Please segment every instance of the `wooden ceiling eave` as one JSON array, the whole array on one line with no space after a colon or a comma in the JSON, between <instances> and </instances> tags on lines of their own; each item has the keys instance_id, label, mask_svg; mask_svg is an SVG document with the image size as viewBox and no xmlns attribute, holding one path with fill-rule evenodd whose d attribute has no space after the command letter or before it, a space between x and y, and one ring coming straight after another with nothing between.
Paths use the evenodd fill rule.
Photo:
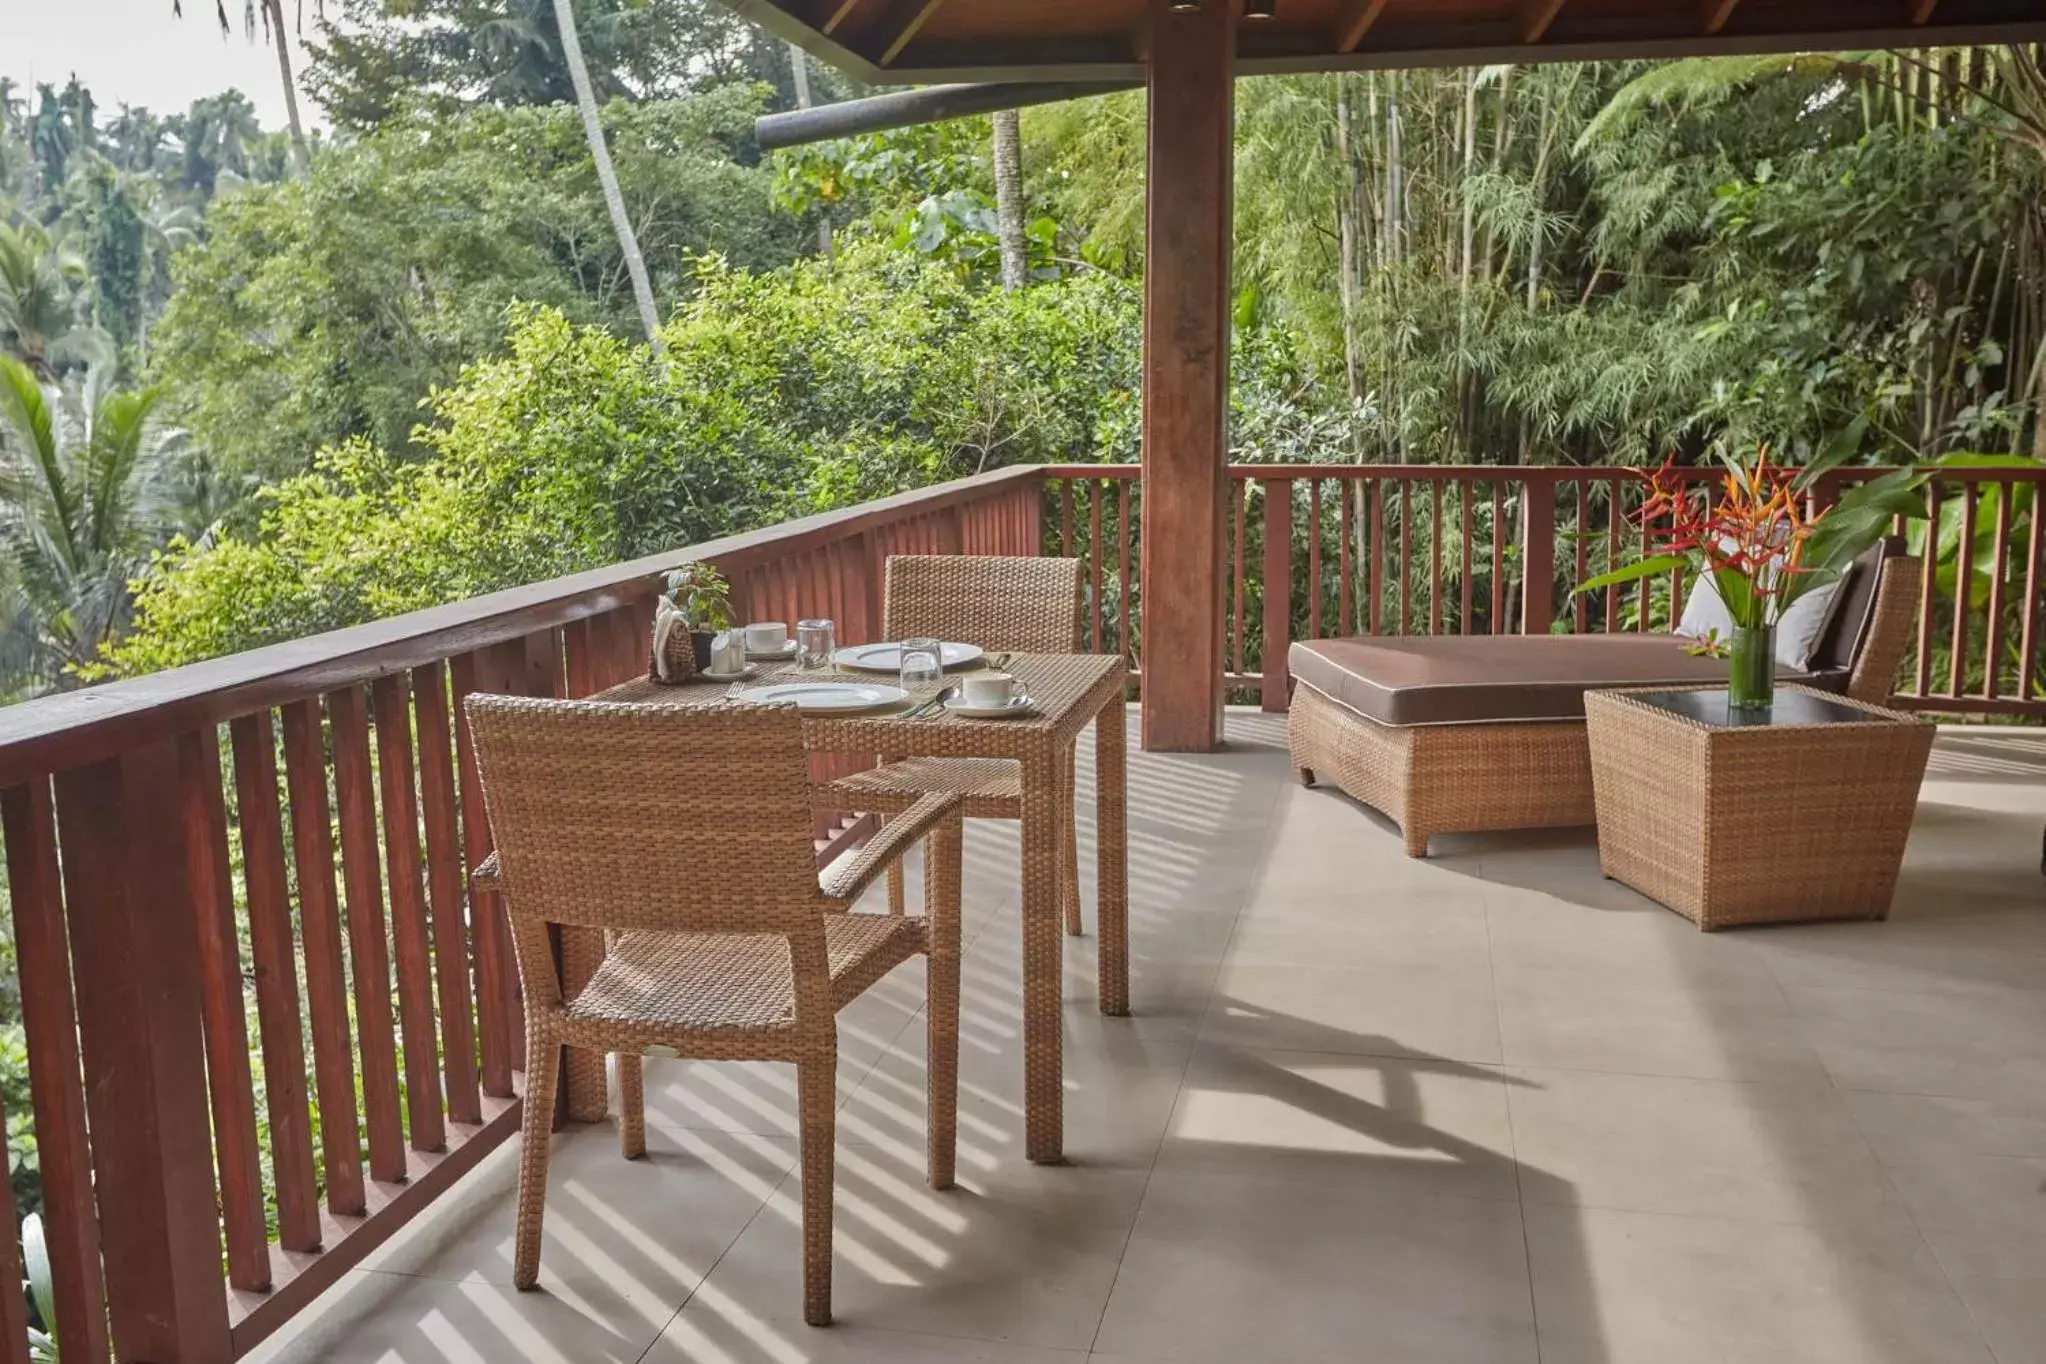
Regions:
<instances>
[{"instance_id":1,"label":"wooden ceiling eave","mask_svg":"<svg viewBox=\"0 0 2046 1364\"><path fill-rule=\"evenodd\" d=\"M1306 28L1251 24L1239 32L1239 75L1707 55L1746 55L1789 51L2046 41L2046 0L2033 7L2010 5L2027 16L1955 23L1969 7L1898 0L1885 27L1797 32L1757 23L1780 12L1729 0L1655 6L1643 19L1614 18L1608 8L1546 0L1524 0L1510 22L1443 24L1392 23L1384 0L1343 0L1329 25ZM876 85L995 81L1143 79L1141 34L984 42L921 31L940 0L721 0L727 7L857 78ZM1354 50L1339 49L1354 38Z\"/></svg>"}]
</instances>

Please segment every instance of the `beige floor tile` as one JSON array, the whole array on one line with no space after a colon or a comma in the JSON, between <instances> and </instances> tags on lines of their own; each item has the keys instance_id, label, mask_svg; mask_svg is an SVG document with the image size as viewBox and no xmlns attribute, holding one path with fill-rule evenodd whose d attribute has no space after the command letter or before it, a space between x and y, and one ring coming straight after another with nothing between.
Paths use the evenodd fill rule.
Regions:
<instances>
[{"instance_id":1,"label":"beige floor tile","mask_svg":"<svg viewBox=\"0 0 2046 1364\"><path fill-rule=\"evenodd\" d=\"M1667 975L1596 966L1583 969L1526 969L1505 958L1495 958L1504 1059L1510 1065L1616 1073L1733 1080L1815 1079L1824 1075L1816 1054L1802 1037L1774 981L1673 980Z\"/></svg>"},{"instance_id":2,"label":"beige floor tile","mask_svg":"<svg viewBox=\"0 0 2046 1364\"><path fill-rule=\"evenodd\" d=\"M1956 1155L1898 1160L1887 1169L1922 1230L1951 1271L1967 1274L2010 1274L2046 1279L2046 1158Z\"/></svg>"},{"instance_id":3,"label":"beige floor tile","mask_svg":"<svg viewBox=\"0 0 2046 1364\"><path fill-rule=\"evenodd\" d=\"M1184 941L1176 946L1154 947L1161 932L1134 925L1129 966L1131 1014L1113 1020L1099 1014L1099 936L1091 919L1085 935L1061 937L1064 1012L1068 1029L1080 1028L1089 1036L1118 1036L1134 1031L1163 1039L1188 1040L1202 1018L1212 994L1233 916L1191 915L1183 925ZM962 965L963 1038L997 1044L1020 1036L1022 984L1020 933L1006 931L986 936L971 946Z\"/></svg>"},{"instance_id":4,"label":"beige floor tile","mask_svg":"<svg viewBox=\"0 0 2046 1364\"><path fill-rule=\"evenodd\" d=\"M1243 1048L1279 1048L1369 1055L1433 1057L1480 1064L1500 1061L1499 1016L1487 958L1476 956L1452 962L1393 961L1352 967L1226 965L1217 980L1215 997L1201 1031L1202 1040Z\"/></svg>"},{"instance_id":5,"label":"beige floor tile","mask_svg":"<svg viewBox=\"0 0 2046 1364\"><path fill-rule=\"evenodd\" d=\"M1877 1154L1886 1161L1899 1162L1981 1156L2046 1159L2046 1090L2033 1090L1990 1099L1976 1099L1912 1095L1849 1090L1842 1095Z\"/></svg>"},{"instance_id":6,"label":"beige floor tile","mask_svg":"<svg viewBox=\"0 0 2046 1364\"><path fill-rule=\"evenodd\" d=\"M1495 1070L1457 1063L1294 1051L1256 1051L1205 1043L1196 1050L1157 1161L1158 1170L1178 1174L1214 1173L1282 1180L1358 1193L1429 1194L1513 1200L1519 1197L1504 1084Z\"/></svg>"},{"instance_id":7,"label":"beige floor tile","mask_svg":"<svg viewBox=\"0 0 2046 1364\"><path fill-rule=\"evenodd\" d=\"M1334 1180L1320 1186L1227 1176L1160 1172L1152 1180L1096 1343L1101 1351L1200 1364L1236 1364L1250 1359L1282 1364L1367 1358L1389 1364L1533 1364L1536 1356L1519 1206L1479 1199L1369 1196Z\"/></svg>"},{"instance_id":8,"label":"beige floor tile","mask_svg":"<svg viewBox=\"0 0 2046 1364\"><path fill-rule=\"evenodd\" d=\"M1896 1221L1902 1207L1880 1164L1840 1096L1825 1079L1756 1084L1517 1068L1507 1073L1514 1147L1521 1165L1523 1196L1532 1203L1788 1223L1882 1225Z\"/></svg>"},{"instance_id":9,"label":"beige floor tile","mask_svg":"<svg viewBox=\"0 0 2046 1364\"><path fill-rule=\"evenodd\" d=\"M1483 965L1489 952L1483 894L1467 883L1419 888L1387 888L1361 872L1327 888L1262 884L1253 891L1237 921L1227 958L1232 964L1251 966L1292 965L1369 968L1396 962L1415 962L1473 969Z\"/></svg>"},{"instance_id":10,"label":"beige floor tile","mask_svg":"<svg viewBox=\"0 0 2046 1364\"><path fill-rule=\"evenodd\" d=\"M1843 1087L1940 1096L1993 1098L2039 1092L2046 1087L2046 996L2019 992L1999 994L1931 994L1793 986L1788 992L1800 1032L1821 1057L1836 1083Z\"/></svg>"},{"instance_id":11,"label":"beige floor tile","mask_svg":"<svg viewBox=\"0 0 2046 1364\"><path fill-rule=\"evenodd\" d=\"M1955 923L1982 922L1977 920L1937 920L1929 933L1926 921L1793 926L1743 936L1787 988L1844 988L1909 993L1960 994L1997 996L2046 992L2046 952L2013 951L2006 944L1956 945ZM2046 911L2037 916L2046 926Z\"/></svg>"},{"instance_id":12,"label":"beige floor tile","mask_svg":"<svg viewBox=\"0 0 2046 1364\"><path fill-rule=\"evenodd\" d=\"M1885 1229L1773 1225L1718 1219L1530 1205L1525 1211L1543 1364L1728 1364L1989 1364L1987 1351L1970 1317L1920 1237L1903 1219Z\"/></svg>"},{"instance_id":13,"label":"beige floor tile","mask_svg":"<svg viewBox=\"0 0 2046 1364\"><path fill-rule=\"evenodd\" d=\"M2028 1279L2004 1276L1953 1274L1948 1277L1971 1314L1999 1364L2046 1364L2046 1276Z\"/></svg>"},{"instance_id":14,"label":"beige floor tile","mask_svg":"<svg viewBox=\"0 0 2046 1364\"><path fill-rule=\"evenodd\" d=\"M626 1295L601 1284L544 1284L539 1291L520 1293L506 1283L450 1282L393 1275L353 1272L313 1312L247 1357L254 1364L557 1364L635 1364L657 1338L678 1304Z\"/></svg>"},{"instance_id":15,"label":"beige floor tile","mask_svg":"<svg viewBox=\"0 0 2046 1364\"><path fill-rule=\"evenodd\" d=\"M640 1297L680 1304L748 1223L795 1162L795 1146L790 1140L695 1130L671 1132L650 1129L647 1157L629 1162L620 1155L614 1129L608 1125L575 1128L558 1135L550 1166L541 1265L542 1281L573 1286L598 1281ZM515 1142L495 1152L442 1216L416 1221L364 1262L366 1268L389 1273L509 1286L514 1257Z\"/></svg>"},{"instance_id":16,"label":"beige floor tile","mask_svg":"<svg viewBox=\"0 0 2046 1364\"><path fill-rule=\"evenodd\" d=\"M1453 849L1450 838L1439 839L1430 858L1408 858L1401 833L1384 817L1325 784L1313 789L1291 786L1278 798L1260 883L1288 889L1311 888L1359 889L1360 883L1379 890L1439 890L1471 887L1477 879L1478 858Z\"/></svg>"},{"instance_id":17,"label":"beige floor tile","mask_svg":"<svg viewBox=\"0 0 2046 1364\"><path fill-rule=\"evenodd\" d=\"M1494 885L1485 890L1486 915L1492 956L1506 974L1548 971L1611 972L1632 981L1652 981L1666 991L1682 991L1692 986L1759 991L1779 1008L1782 1002L1766 963L1755 949L1754 935L1702 934L1689 921L1629 891L1626 904L1589 902L1516 886Z\"/></svg>"},{"instance_id":18,"label":"beige floor tile","mask_svg":"<svg viewBox=\"0 0 2046 1364\"><path fill-rule=\"evenodd\" d=\"M1148 1169L1163 1137L1193 1044L1183 1037L1141 1030L1133 1019L1105 1019L1090 1005L1066 1006L1063 1106L1066 1159L1081 1166ZM960 1067L960 1168L991 1170L1024 1162L1023 1047L1012 1033L989 1045L962 1045ZM920 1024L907 1031L873 1069L840 1114L844 1140L922 1151L926 1033Z\"/></svg>"},{"instance_id":19,"label":"beige floor tile","mask_svg":"<svg viewBox=\"0 0 2046 1364\"><path fill-rule=\"evenodd\" d=\"M1005 1163L992 1170L961 1169L958 1188L940 1194L925 1187L921 1161L848 1143L839 1151L836 1192L834 1296L836 1319L850 1325L1079 1350L1090 1345L1145 1183L1143 1172ZM741 1314L769 1321L801 1321L798 1179L793 1174L723 1258L683 1313L683 1323L729 1320Z\"/></svg>"}]
</instances>

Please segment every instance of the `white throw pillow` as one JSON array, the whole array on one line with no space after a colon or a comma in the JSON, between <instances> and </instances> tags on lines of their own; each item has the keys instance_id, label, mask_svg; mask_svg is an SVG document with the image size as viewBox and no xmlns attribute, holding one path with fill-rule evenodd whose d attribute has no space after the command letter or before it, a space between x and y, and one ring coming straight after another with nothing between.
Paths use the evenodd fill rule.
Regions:
<instances>
[{"instance_id":1,"label":"white throw pillow","mask_svg":"<svg viewBox=\"0 0 2046 1364\"><path fill-rule=\"evenodd\" d=\"M1840 579L1804 591L1777 622L1774 644L1775 661L1780 668L1801 673L1809 668L1812 656L1830 623L1839 599ZM1731 642L1736 627L1711 575L1705 574L1696 579L1675 633L1687 637L1701 639L1715 633L1722 642Z\"/></svg>"},{"instance_id":2,"label":"white throw pillow","mask_svg":"<svg viewBox=\"0 0 2046 1364\"><path fill-rule=\"evenodd\" d=\"M1840 579L1808 589L1794 601L1777 621L1774 649L1778 666L1792 671L1803 672L1809 669L1813 655L1831 620L1839 600Z\"/></svg>"},{"instance_id":3,"label":"white throw pillow","mask_svg":"<svg viewBox=\"0 0 2046 1364\"><path fill-rule=\"evenodd\" d=\"M1715 634L1721 641L1730 641L1736 628L1710 574L1703 574L1694 582L1676 631L1678 635L1701 640Z\"/></svg>"}]
</instances>

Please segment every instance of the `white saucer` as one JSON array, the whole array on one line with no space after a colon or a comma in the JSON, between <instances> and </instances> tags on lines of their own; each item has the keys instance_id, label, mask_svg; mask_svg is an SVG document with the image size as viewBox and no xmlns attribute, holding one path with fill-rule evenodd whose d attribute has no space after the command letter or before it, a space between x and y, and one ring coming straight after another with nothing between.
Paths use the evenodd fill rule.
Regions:
<instances>
[{"instance_id":1,"label":"white saucer","mask_svg":"<svg viewBox=\"0 0 2046 1364\"><path fill-rule=\"evenodd\" d=\"M979 706L968 703L962 695L949 698L942 704L948 712L967 718L1014 718L1037 713L1037 705L1029 695L1017 695L1005 704L993 706Z\"/></svg>"},{"instance_id":2,"label":"white saucer","mask_svg":"<svg viewBox=\"0 0 2046 1364\"><path fill-rule=\"evenodd\" d=\"M748 658L753 660L768 661L782 661L792 657L798 652L799 642L791 638L778 650L762 651L748 650Z\"/></svg>"},{"instance_id":3,"label":"white saucer","mask_svg":"<svg viewBox=\"0 0 2046 1364\"><path fill-rule=\"evenodd\" d=\"M742 681L759 675L763 669L749 663L744 669L734 672L722 672L708 669L700 671L697 675L702 679L715 682L728 683Z\"/></svg>"}]
</instances>

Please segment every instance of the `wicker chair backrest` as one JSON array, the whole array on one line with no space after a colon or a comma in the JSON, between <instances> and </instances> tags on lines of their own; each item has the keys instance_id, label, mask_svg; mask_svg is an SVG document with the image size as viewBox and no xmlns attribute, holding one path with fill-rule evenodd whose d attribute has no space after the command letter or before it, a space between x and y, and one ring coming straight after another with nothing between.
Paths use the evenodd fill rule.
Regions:
<instances>
[{"instance_id":1,"label":"wicker chair backrest","mask_svg":"<svg viewBox=\"0 0 2046 1364\"><path fill-rule=\"evenodd\" d=\"M1875 597L1855 652L1847 692L1853 699L1886 706L1891 700L1901 665L1916 635L1916 615L1923 570L1921 559L1894 554L1882 560Z\"/></svg>"},{"instance_id":2,"label":"wicker chair backrest","mask_svg":"<svg viewBox=\"0 0 2046 1364\"><path fill-rule=\"evenodd\" d=\"M820 895L814 861L808 764L798 712L789 707L623 704L475 694L466 701L508 912L516 918L619 930L779 933L821 937Z\"/></svg>"},{"instance_id":3,"label":"wicker chair backrest","mask_svg":"<svg viewBox=\"0 0 2046 1364\"><path fill-rule=\"evenodd\" d=\"M883 632L889 640L926 637L976 644L992 651L1058 654L1077 652L1080 631L1082 566L1078 559L967 555L890 556L886 565Z\"/></svg>"}]
</instances>

